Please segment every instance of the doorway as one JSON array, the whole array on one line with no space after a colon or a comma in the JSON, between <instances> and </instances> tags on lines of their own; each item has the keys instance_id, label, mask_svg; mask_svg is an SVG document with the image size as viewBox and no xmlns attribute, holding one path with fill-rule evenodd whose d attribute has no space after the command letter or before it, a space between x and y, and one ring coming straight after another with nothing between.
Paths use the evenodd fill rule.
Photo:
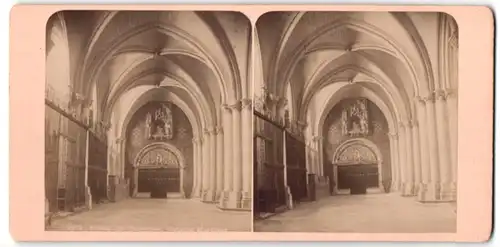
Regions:
<instances>
[{"instance_id":1,"label":"doorway","mask_svg":"<svg viewBox=\"0 0 500 247\"><path fill-rule=\"evenodd\" d=\"M369 188L377 188L383 191L384 189L382 185L382 156L380 151L374 143L367 139L363 138L354 138L346 141L338 146L333 155L333 176L335 183L334 193L339 193L339 190L350 190L350 194L365 194Z\"/></svg>"},{"instance_id":2,"label":"doorway","mask_svg":"<svg viewBox=\"0 0 500 247\"><path fill-rule=\"evenodd\" d=\"M167 198L167 193L180 193L180 172L178 168L169 168L160 167L156 168L144 168L138 169L137 190L138 193L145 193L149 194L151 198Z\"/></svg>"},{"instance_id":3,"label":"doorway","mask_svg":"<svg viewBox=\"0 0 500 247\"><path fill-rule=\"evenodd\" d=\"M137 154L132 170L132 186L131 191L132 197L151 198L185 198L183 186L183 181L184 159L181 152L174 146L170 144L161 142L157 142L146 146Z\"/></svg>"},{"instance_id":4,"label":"doorway","mask_svg":"<svg viewBox=\"0 0 500 247\"><path fill-rule=\"evenodd\" d=\"M337 171L338 173L338 190L344 190L349 189L352 194L365 194L367 189L377 187L379 187L379 179L378 164L355 164L353 165L338 165Z\"/></svg>"}]
</instances>

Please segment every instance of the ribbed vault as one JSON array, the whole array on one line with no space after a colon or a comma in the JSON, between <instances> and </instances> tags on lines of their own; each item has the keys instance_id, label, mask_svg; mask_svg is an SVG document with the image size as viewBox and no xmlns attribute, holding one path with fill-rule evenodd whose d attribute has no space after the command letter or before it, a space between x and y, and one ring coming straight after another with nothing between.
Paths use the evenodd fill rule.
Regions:
<instances>
[{"instance_id":1,"label":"ribbed vault","mask_svg":"<svg viewBox=\"0 0 500 247\"><path fill-rule=\"evenodd\" d=\"M199 122L204 127L215 126L221 122L220 105L229 104L248 96L249 88L247 80L248 75L249 41L245 41L250 36L250 27L247 19L242 14L231 12L204 12L108 11L94 12L72 11L57 14L58 19L51 18L58 22L56 33L60 32L59 39L66 41L70 65L66 72L71 76L70 84L74 92L84 96L97 114L97 120L109 125L112 110L123 95L132 90L137 93L142 91L133 89L142 86L151 86L160 90L163 87L173 88L170 92L183 94L178 96L192 103L191 109L196 109L196 115L200 115ZM134 100L139 98L141 94L134 94ZM85 22L76 20L85 18ZM247 28L241 28L243 23Z\"/></svg>"},{"instance_id":2,"label":"ribbed vault","mask_svg":"<svg viewBox=\"0 0 500 247\"><path fill-rule=\"evenodd\" d=\"M376 93L382 102L399 115L393 117L399 120L414 118L415 112L413 98L432 92L432 73L428 65L430 57L421 55L428 53L410 18L401 13L367 12L345 12L332 14L325 12L296 12L280 13L272 12L261 17L257 23L259 34L259 47L261 51L263 79L268 91L280 98L286 98L287 85L290 85L291 97L288 101L294 112L290 114L299 122L307 122L307 113L315 96L330 84L343 82L347 85L354 83Z\"/></svg>"}]
</instances>

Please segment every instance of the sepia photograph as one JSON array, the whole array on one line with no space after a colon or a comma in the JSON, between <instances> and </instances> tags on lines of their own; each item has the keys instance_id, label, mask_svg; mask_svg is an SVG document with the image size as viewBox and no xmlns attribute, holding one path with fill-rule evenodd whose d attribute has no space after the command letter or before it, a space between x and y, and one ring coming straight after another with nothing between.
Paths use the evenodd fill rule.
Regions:
<instances>
[{"instance_id":1,"label":"sepia photograph","mask_svg":"<svg viewBox=\"0 0 500 247\"><path fill-rule=\"evenodd\" d=\"M251 23L243 13L228 11L96 11L68 10L55 13L48 20L46 34L45 147L45 226L47 231L128 231L247 232L252 230L252 103L253 93L250 81L252 34Z\"/></svg>"},{"instance_id":2,"label":"sepia photograph","mask_svg":"<svg viewBox=\"0 0 500 247\"><path fill-rule=\"evenodd\" d=\"M457 216L458 56L458 26L451 15L435 12L346 12L267 12L257 20L254 38L254 196L254 232L400 233L455 233Z\"/></svg>"}]
</instances>

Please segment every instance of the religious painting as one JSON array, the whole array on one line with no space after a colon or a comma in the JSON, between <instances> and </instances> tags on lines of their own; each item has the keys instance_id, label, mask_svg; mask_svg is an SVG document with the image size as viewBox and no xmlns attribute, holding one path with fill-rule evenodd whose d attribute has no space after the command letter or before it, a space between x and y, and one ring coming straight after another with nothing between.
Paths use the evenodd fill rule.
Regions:
<instances>
[{"instance_id":1,"label":"religious painting","mask_svg":"<svg viewBox=\"0 0 500 247\"><path fill-rule=\"evenodd\" d=\"M355 103L344 108L342 112L342 134L353 137L358 136L365 136L369 134L369 125L368 116L367 103L366 99L357 99Z\"/></svg>"},{"instance_id":2,"label":"religious painting","mask_svg":"<svg viewBox=\"0 0 500 247\"><path fill-rule=\"evenodd\" d=\"M161 140L171 140L173 137L173 118L172 114L171 105L167 103L163 103L160 108L156 109L153 113L149 112L146 115L146 124L145 128L146 135L148 139Z\"/></svg>"}]
</instances>

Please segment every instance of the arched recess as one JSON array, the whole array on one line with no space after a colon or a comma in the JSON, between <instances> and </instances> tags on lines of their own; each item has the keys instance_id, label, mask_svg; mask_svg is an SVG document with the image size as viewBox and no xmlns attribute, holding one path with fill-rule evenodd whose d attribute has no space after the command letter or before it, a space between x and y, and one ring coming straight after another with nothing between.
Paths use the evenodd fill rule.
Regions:
<instances>
[{"instance_id":1,"label":"arched recess","mask_svg":"<svg viewBox=\"0 0 500 247\"><path fill-rule=\"evenodd\" d=\"M191 109L191 104L175 94L171 93L164 88L152 88L146 87L144 92L137 98L133 100L126 106L130 109L127 113L124 118L121 119L121 123L118 127L118 131L121 137L125 137L126 127L137 110L143 106L149 103L154 95L162 95L158 98L167 102L171 102L182 110L186 115L192 127L194 136L201 136L203 123L197 112Z\"/></svg>"},{"instance_id":2,"label":"arched recess","mask_svg":"<svg viewBox=\"0 0 500 247\"><path fill-rule=\"evenodd\" d=\"M397 107L387 102L387 98L381 97L380 92L374 91L370 88L366 87L361 87L358 83L354 84L350 84L345 82L337 82L326 87L315 96L324 99L328 99L327 101L317 100L317 108L309 108L308 112L314 111L319 113L311 124L317 131L317 135L324 138L319 147L319 162L321 171L325 169L324 165L329 163L326 159L331 158L328 155L324 156L327 152L325 148L327 147L328 134L325 131L326 120L329 113L343 100L354 98L365 98L381 111L381 117L387 122L386 131L389 133L397 133L398 129L398 123L402 121L399 111ZM386 153L387 159L394 154L390 153ZM384 176L388 174L385 172ZM395 164L391 164L392 167Z\"/></svg>"},{"instance_id":3,"label":"arched recess","mask_svg":"<svg viewBox=\"0 0 500 247\"><path fill-rule=\"evenodd\" d=\"M193 137L197 137L201 136L203 132L204 120L200 115L200 111L199 107L196 107L192 101L173 92L172 88L166 87L139 86L126 92L120 98L113 106L112 112L124 111L124 114L120 117L116 123L111 125L110 133L117 133L112 139L120 140L124 143L119 152L119 156L121 161L120 173L124 173L126 168L125 166L127 157L125 147L125 141L127 134L127 130L130 123L138 110L149 103L153 100L169 102L178 107L185 114L193 132ZM195 166L199 164L192 164Z\"/></svg>"},{"instance_id":4,"label":"arched recess","mask_svg":"<svg viewBox=\"0 0 500 247\"><path fill-rule=\"evenodd\" d=\"M368 88L355 88L354 86L347 83L339 83L337 88L333 88L331 93L328 97L328 101L326 101L324 105L323 104L318 112L322 112L313 124L316 126L319 131L318 135L322 136L324 134L322 132L326 117L328 114L341 100L352 97L361 97L365 98L369 100L377 106L382 112L388 124L389 131L395 133L397 132L397 128L398 124L402 119L400 114L400 110L394 105L389 102L386 103L377 93L373 91Z\"/></svg>"},{"instance_id":5,"label":"arched recess","mask_svg":"<svg viewBox=\"0 0 500 247\"><path fill-rule=\"evenodd\" d=\"M139 170L142 169L162 168L173 169L179 169L179 189L181 194L183 198L185 198L185 194L183 186L184 175L184 171L186 167L185 159L179 149L172 145L168 143L162 142L156 142L148 145L144 147L139 151L134 160L133 167L134 180L134 184L138 185ZM137 195L138 186L134 186L134 190L133 195ZM147 156L153 154L158 154L152 158ZM161 151L163 151L163 156L160 155Z\"/></svg>"},{"instance_id":6,"label":"arched recess","mask_svg":"<svg viewBox=\"0 0 500 247\"><path fill-rule=\"evenodd\" d=\"M379 188L383 191L382 179L383 170L383 157L381 152L375 143L367 139L363 138L353 138L345 141L338 146L333 154L333 158L332 158L334 169L333 168L335 183L335 190L337 190L338 182L338 167L340 166L358 164L371 164L376 163L378 168L378 180Z\"/></svg>"}]
</instances>

